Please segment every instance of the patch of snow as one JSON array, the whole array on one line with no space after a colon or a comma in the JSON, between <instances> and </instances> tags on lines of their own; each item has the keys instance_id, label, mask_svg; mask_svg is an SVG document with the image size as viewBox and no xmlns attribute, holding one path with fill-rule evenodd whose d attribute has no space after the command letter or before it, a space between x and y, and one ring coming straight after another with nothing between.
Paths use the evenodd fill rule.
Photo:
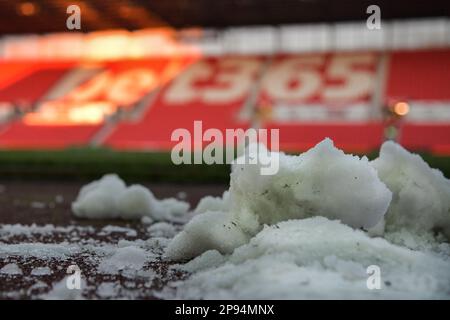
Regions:
<instances>
[{"instance_id":1,"label":"patch of snow","mask_svg":"<svg viewBox=\"0 0 450 320\"><path fill-rule=\"evenodd\" d=\"M124 233L128 236L132 237L136 237L138 235L137 234L136 230L129 228L117 226L109 225L104 227L103 227L99 235L102 235L114 233Z\"/></svg>"},{"instance_id":2,"label":"patch of snow","mask_svg":"<svg viewBox=\"0 0 450 320\"><path fill-rule=\"evenodd\" d=\"M115 218L130 219L138 219L147 216L156 220L170 220L186 213L189 209L189 204L174 198L159 200L155 198L152 192L143 186L137 185L126 186L124 181L114 174L107 174L100 179L82 187L77 198L72 204L72 210L76 216L81 217L95 219Z\"/></svg>"},{"instance_id":3,"label":"patch of snow","mask_svg":"<svg viewBox=\"0 0 450 320\"><path fill-rule=\"evenodd\" d=\"M35 276L39 276L50 275L53 273L52 270L48 267L37 267L33 269L32 268L31 275Z\"/></svg>"},{"instance_id":4,"label":"patch of snow","mask_svg":"<svg viewBox=\"0 0 450 320\"><path fill-rule=\"evenodd\" d=\"M120 290L120 286L116 283L112 282L104 282L99 285L96 291L96 293L100 298L105 299L110 298L118 296L117 295Z\"/></svg>"},{"instance_id":5,"label":"patch of snow","mask_svg":"<svg viewBox=\"0 0 450 320\"><path fill-rule=\"evenodd\" d=\"M147 231L151 236L156 237L173 238L177 233L177 231L173 224L168 223L164 222L160 222L152 225L147 228Z\"/></svg>"},{"instance_id":6,"label":"patch of snow","mask_svg":"<svg viewBox=\"0 0 450 320\"><path fill-rule=\"evenodd\" d=\"M144 224L151 224L153 223L153 219L147 216L143 216L141 219L141 223Z\"/></svg>"},{"instance_id":7,"label":"patch of snow","mask_svg":"<svg viewBox=\"0 0 450 320\"><path fill-rule=\"evenodd\" d=\"M397 230L401 228L407 228L417 233L438 230L444 232L450 239L450 180L446 179L440 171L432 168L418 155L409 152L398 144L388 141L383 144L380 151L380 156L370 164L378 171L379 177L393 193L393 199L385 217L386 221L386 228L389 230Z\"/></svg>"},{"instance_id":8,"label":"patch of snow","mask_svg":"<svg viewBox=\"0 0 450 320\"><path fill-rule=\"evenodd\" d=\"M146 251L141 248L133 246L128 246L121 248L117 249L115 253L110 257L103 260L98 267L98 272L106 274L117 274L122 271L129 272L136 272L142 269L147 259Z\"/></svg>"},{"instance_id":9,"label":"patch of snow","mask_svg":"<svg viewBox=\"0 0 450 320\"><path fill-rule=\"evenodd\" d=\"M33 235L51 235L55 233L69 233L76 232L87 233L91 233L95 231L94 227L88 226L67 226L63 227L50 224L39 226L35 224L30 225L14 224L4 224L0 226L0 236L3 237L21 236L25 236L29 237Z\"/></svg>"},{"instance_id":10,"label":"patch of snow","mask_svg":"<svg viewBox=\"0 0 450 320\"><path fill-rule=\"evenodd\" d=\"M17 264L13 263L8 263L10 264L7 264L0 269L0 274L7 275L22 275L23 273L21 269Z\"/></svg>"},{"instance_id":11,"label":"patch of snow","mask_svg":"<svg viewBox=\"0 0 450 320\"><path fill-rule=\"evenodd\" d=\"M339 222L320 217L286 221L273 226L267 226L246 244L238 248L222 262L218 253L206 252L183 267L195 272L189 279L171 284L176 287L175 298L188 299L359 299L365 298L376 299L413 299L450 298L449 286L450 280L450 262L436 256L400 247L379 238L370 238L366 233L351 228ZM368 276L365 271L370 264L380 266L382 286L380 290L368 290L366 283ZM203 260L215 262L208 267L208 263L198 263Z\"/></svg>"},{"instance_id":12,"label":"patch of snow","mask_svg":"<svg viewBox=\"0 0 450 320\"><path fill-rule=\"evenodd\" d=\"M86 281L81 277L81 284L80 289L68 289L67 282L68 278L67 277L54 284L51 290L47 293L42 295L41 298L47 300L84 300L82 293L86 285Z\"/></svg>"},{"instance_id":13,"label":"patch of snow","mask_svg":"<svg viewBox=\"0 0 450 320\"><path fill-rule=\"evenodd\" d=\"M17 256L20 257L32 257L42 259L66 259L75 254L81 252L81 248L77 245L66 243L55 244L39 243L23 243L19 244L2 244L0 247L0 257L4 258L5 257Z\"/></svg>"}]
</instances>

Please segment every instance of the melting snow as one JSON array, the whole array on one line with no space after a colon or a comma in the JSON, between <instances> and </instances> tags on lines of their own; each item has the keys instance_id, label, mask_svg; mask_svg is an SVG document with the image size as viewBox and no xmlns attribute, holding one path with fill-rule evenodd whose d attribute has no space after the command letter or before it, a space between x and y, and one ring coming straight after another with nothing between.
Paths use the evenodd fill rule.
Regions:
<instances>
[{"instance_id":1,"label":"melting snow","mask_svg":"<svg viewBox=\"0 0 450 320\"><path fill-rule=\"evenodd\" d=\"M114 218L131 219L137 219L146 216L156 220L168 220L184 214L189 210L189 204L174 198L160 200L156 199L152 192L143 186L139 185L134 185L127 187L124 182L116 174L108 174L98 180L85 185L80 191L76 201L72 203L72 210L76 216L94 219Z\"/></svg>"}]
</instances>

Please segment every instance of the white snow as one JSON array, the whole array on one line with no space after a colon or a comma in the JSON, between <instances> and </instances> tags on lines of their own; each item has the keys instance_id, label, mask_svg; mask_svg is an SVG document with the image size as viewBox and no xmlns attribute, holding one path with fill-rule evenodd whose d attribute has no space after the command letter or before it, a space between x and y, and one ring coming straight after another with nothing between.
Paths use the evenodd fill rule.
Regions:
<instances>
[{"instance_id":1,"label":"white snow","mask_svg":"<svg viewBox=\"0 0 450 320\"><path fill-rule=\"evenodd\" d=\"M145 250L141 248L134 246L129 246L117 249L115 253L111 256L102 261L98 267L98 271L101 273L112 274L116 274L122 271L130 272L137 272L142 269L147 259L146 256L147 255Z\"/></svg>"},{"instance_id":2,"label":"white snow","mask_svg":"<svg viewBox=\"0 0 450 320\"><path fill-rule=\"evenodd\" d=\"M80 284L80 289L69 289L67 285L68 277L65 277L60 281L54 284L52 289L47 293L40 297L46 300L80 300L84 299L82 295L83 290L86 288L86 282L84 278L81 278Z\"/></svg>"},{"instance_id":3,"label":"white snow","mask_svg":"<svg viewBox=\"0 0 450 320\"><path fill-rule=\"evenodd\" d=\"M108 175L83 187L72 207L78 217L140 219L149 239L121 240L116 244L101 245L93 239L77 244L65 242L57 244L36 243L0 244L0 258L25 257L63 261L80 254L92 254L87 262L102 275L122 275L128 278L145 277L149 284L158 275L153 269L146 270L146 263L160 261L162 255L169 260L190 261L170 267L169 272L180 270L190 273L187 279L170 283L168 288L158 294L163 298L200 299L407 299L450 299L450 182L439 171L432 169L418 156L391 142L383 144L379 158L369 163L368 158L348 155L335 148L331 140L327 139L298 157L279 153L279 171L274 175L261 175L260 164L233 164L229 190L220 197L204 197L196 209L188 214L188 204L174 198L159 200L145 187L138 185L127 186L117 175ZM0 237L82 231L77 227L1 225ZM43 298L60 299L82 299L81 290L68 290L64 278ZM370 290L367 286L367 268L374 265L381 269L381 290ZM122 287L114 282L105 282L95 291L99 298L117 297ZM99 233L104 235L118 232L134 238L138 231L127 227L105 226ZM20 267L13 262L0 268L0 274L22 274ZM177 235L178 226L165 222L150 223L165 220L181 222L195 214ZM32 269L31 275L45 275L53 272L45 266Z\"/></svg>"},{"instance_id":4,"label":"white snow","mask_svg":"<svg viewBox=\"0 0 450 320\"><path fill-rule=\"evenodd\" d=\"M34 224L29 225L15 224L4 224L0 226L0 236L3 237L26 236L29 237L33 235L52 235L56 233L65 233L65 234L74 232L85 233L92 233L96 230L90 226L55 226L52 224L48 224L40 226L33 223Z\"/></svg>"},{"instance_id":5,"label":"white snow","mask_svg":"<svg viewBox=\"0 0 450 320\"><path fill-rule=\"evenodd\" d=\"M189 204L174 198L160 200L156 199L150 190L140 185L132 185L127 187L124 181L114 174L107 174L100 179L82 187L77 198L72 204L72 210L76 216L81 217L95 219L113 218L132 219L139 219L146 216L156 220L169 220L175 217L185 214L189 209Z\"/></svg>"},{"instance_id":6,"label":"white snow","mask_svg":"<svg viewBox=\"0 0 450 320\"><path fill-rule=\"evenodd\" d=\"M389 230L397 230L401 228L407 228L417 232L425 232L434 230L443 231L450 239L450 180L446 179L440 171L432 168L418 155L412 154L399 145L393 142L385 142L382 146L380 152L380 156L371 163L373 167L377 170L380 178L393 193L393 199L386 216L386 228Z\"/></svg>"},{"instance_id":7,"label":"white snow","mask_svg":"<svg viewBox=\"0 0 450 320\"><path fill-rule=\"evenodd\" d=\"M187 224L184 231L177 235L167 250L167 257L174 260L192 258L207 250L215 249L223 253L230 253L237 247L245 243L260 230L265 223L271 225L284 220L293 219L300 219L313 216L322 216L337 219L355 228L363 227L368 228L375 226L387 211L392 194L380 180L375 169L370 165L367 158L348 155L334 147L332 140L326 139L313 148L297 157L279 153L279 171L274 175L260 175L260 164L235 164L232 169L229 193L225 193L222 199L209 197L200 202L196 212L200 213Z\"/></svg>"},{"instance_id":8,"label":"white snow","mask_svg":"<svg viewBox=\"0 0 450 320\"><path fill-rule=\"evenodd\" d=\"M118 284L114 282L105 282L100 284L96 291L97 295L102 299L113 298L111 297L117 296L118 291L120 290L120 286L118 286Z\"/></svg>"},{"instance_id":9,"label":"white snow","mask_svg":"<svg viewBox=\"0 0 450 320\"><path fill-rule=\"evenodd\" d=\"M147 228L147 231L150 235L151 236L155 237L172 238L177 234L176 227L175 229L174 225L166 222L159 222L153 224Z\"/></svg>"},{"instance_id":10,"label":"white snow","mask_svg":"<svg viewBox=\"0 0 450 320\"><path fill-rule=\"evenodd\" d=\"M8 263L10 264L7 264L0 269L0 274L9 275L22 275L23 273L21 269L17 264L13 263Z\"/></svg>"},{"instance_id":11,"label":"white snow","mask_svg":"<svg viewBox=\"0 0 450 320\"><path fill-rule=\"evenodd\" d=\"M166 255L169 259L178 260L186 259L194 257L206 251L215 249L223 253L228 253L237 247L243 245L250 239L235 222L231 221L229 213L225 212L219 212L210 211L196 216L185 226L184 230L173 239L166 251Z\"/></svg>"},{"instance_id":12,"label":"white snow","mask_svg":"<svg viewBox=\"0 0 450 320\"><path fill-rule=\"evenodd\" d=\"M21 243L19 244L2 244L0 247L0 257L5 257L7 258L12 256L25 257L33 257L41 259L57 259L64 260L77 253L81 253L81 248L77 245L66 243L53 244L43 243Z\"/></svg>"},{"instance_id":13,"label":"white snow","mask_svg":"<svg viewBox=\"0 0 450 320\"><path fill-rule=\"evenodd\" d=\"M175 283L176 291L176 298L189 299L331 299L391 298L450 298L449 286L450 282L450 261L443 259L436 255L415 251L392 244L383 239L370 237L362 231L355 230L341 223L320 217L286 221L273 226L267 226L246 244L238 248L228 257L221 258L217 251L209 251L185 265L183 269L195 272L188 280ZM371 265L379 265L381 272L381 290L369 290L366 284L368 277L366 270Z\"/></svg>"},{"instance_id":14,"label":"white snow","mask_svg":"<svg viewBox=\"0 0 450 320\"><path fill-rule=\"evenodd\" d=\"M48 267L35 267L37 268L33 268L31 272L31 275L37 276L50 275L53 273L51 269Z\"/></svg>"},{"instance_id":15,"label":"white snow","mask_svg":"<svg viewBox=\"0 0 450 320\"><path fill-rule=\"evenodd\" d=\"M198 214L203 213L209 211L228 211L230 208L230 195L229 191L225 191L221 197L206 196L201 199L200 200L197 206L194 211L195 214Z\"/></svg>"},{"instance_id":16,"label":"white snow","mask_svg":"<svg viewBox=\"0 0 450 320\"><path fill-rule=\"evenodd\" d=\"M438 170L432 169L418 156L414 155L392 142L387 142L382 146L379 159L369 162L366 158L347 155L335 148L330 140L326 139L310 150L298 156L279 154L279 172L271 176L260 175L259 164L235 164L232 169L230 187L222 198L207 197L200 201L195 211L196 215L170 243L164 254L171 260L194 260L172 267L191 273L189 279L171 283L168 289L161 292L162 298L201 299L357 299L450 299L450 245L444 237L431 231L443 231L448 238L450 229L450 194L449 181ZM380 267L381 290L370 290L367 285L369 266Z\"/></svg>"},{"instance_id":17,"label":"white snow","mask_svg":"<svg viewBox=\"0 0 450 320\"><path fill-rule=\"evenodd\" d=\"M104 235L114 233L124 233L128 236L132 237L136 237L137 235L137 231L133 229L125 227L116 226L110 225L106 225L108 226L103 227L99 235Z\"/></svg>"}]
</instances>

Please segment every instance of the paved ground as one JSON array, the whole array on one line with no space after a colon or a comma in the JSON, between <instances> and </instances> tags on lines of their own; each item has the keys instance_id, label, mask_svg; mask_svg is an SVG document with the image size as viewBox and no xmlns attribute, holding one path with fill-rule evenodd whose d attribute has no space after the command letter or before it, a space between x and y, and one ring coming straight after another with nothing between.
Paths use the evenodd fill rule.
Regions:
<instances>
[{"instance_id":1,"label":"paved ground","mask_svg":"<svg viewBox=\"0 0 450 320\"><path fill-rule=\"evenodd\" d=\"M146 264L143 268L157 275L150 280L140 276L100 274L96 271L98 257L88 252L81 252L64 259L40 257L38 253L30 253L26 257L12 253L8 254L12 244L24 245L29 243L48 244L70 244L103 247L110 245L115 246L121 240L128 240L134 243L151 240L153 238L157 240L162 235L152 233L147 225L137 222L126 222L119 220L103 220L97 221L77 219L71 214L70 205L75 198L82 183L74 182L0 181L0 226L5 230L7 225L16 224L30 225L34 223L38 225L51 224L64 227L52 232L41 231L34 233L26 232L6 233L0 234L0 269L8 264L15 263L22 271L22 275L10 275L0 274L0 299L37 298L50 290L56 282L65 278L67 266L75 263L80 267L87 282L87 287L83 294L85 298L131 298L156 299L155 293L162 289L169 280L179 279L183 277L182 273L168 271L169 265L157 259ZM227 187L223 185L156 185L146 184L158 198L180 196L180 192L184 192L191 206L195 206L200 198L206 195L221 195ZM52 274L42 275L34 275L30 272L37 267L49 267ZM105 232L104 226L122 226L123 230ZM181 226L174 225L175 229L179 230Z\"/></svg>"}]
</instances>

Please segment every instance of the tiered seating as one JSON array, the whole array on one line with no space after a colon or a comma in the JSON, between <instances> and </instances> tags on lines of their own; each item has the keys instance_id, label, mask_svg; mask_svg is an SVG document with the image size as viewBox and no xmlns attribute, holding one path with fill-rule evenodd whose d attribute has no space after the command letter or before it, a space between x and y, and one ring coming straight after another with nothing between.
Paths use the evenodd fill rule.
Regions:
<instances>
[{"instance_id":1,"label":"tiered seating","mask_svg":"<svg viewBox=\"0 0 450 320\"><path fill-rule=\"evenodd\" d=\"M158 95L141 121L137 123L123 123L118 125L115 130L107 140L106 144L117 148L138 149L151 149L168 150L178 142L171 141L171 135L174 130L180 128L187 128L193 135L193 125L195 120L201 120L203 125L203 131L209 128L216 128L221 130L237 128L249 128L249 120L239 120L239 112L247 99L255 82L258 71L261 65L261 60L257 58L225 58L221 59L206 59L193 64L164 88Z\"/></svg>"},{"instance_id":2,"label":"tiered seating","mask_svg":"<svg viewBox=\"0 0 450 320\"><path fill-rule=\"evenodd\" d=\"M357 110L365 110L371 107L370 102L373 92L373 83L375 78L377 55L369 53L354 54L282 56L278 57L268 70L263 81L258 106L263 114L268 114L263 122L264 127L270 129L278 128L280 132L280 149L285 150L296 151L308 149L327 137L331 138L337 146L346 150L359 152L370 151L382 144L383 130L381 122L376 122L367 114L356 116ZM301 109L310 114L316 113L317 117L313 119L305 118L306 114L298 113Z\"/></svg>"},{"instance_id":3,"label":"tiered seating","mask_svg":"<svg viewBox=\"0 0 450 320\"><path fill-rule=\"evenodd\" d=\"M266 127L270 130L278 128L280 135L280 150L293 151L306 150L312 147L327 137L332 139L337 147L350 151L357 152L369 152L379 148L383 140L383 127L381 123L372 122L374 123L352 124L334 123L308 124L284 125L275 125L268 123Z\"/></svg>"},{"instance_id":4,"label":"tiered seating","mask_svg":"<svg viewBox=\"0 0 450 320\"><path fill-rule=\"evenodd\" d=\"M411 123L403 125L400 137L400 141L406 148L414 150L427 150L436 153L450 155L450 124L431 124L421 123L417 124Z\"/></svg>"},{"instance_id":5,"label":"tiered seating","mask_svg":"<svg viewBox=\"0 0 450 320\"><path fill-rule=\"evenodd\" d=\"M34 71L30 74L0 89L0 102L9 102L23 106L31 106L45 96L56 82L61 79L68 70L68 68L54 68L38 70Z\"/></svg>"},{"instance_id":6,"label":"tiered seating","mask_svg":"<svg viewBox=\"0 0 450 320\"><path fill-rule=\"evenodd\" d=\"M42 126L32 126L26 125L20 122L14 122L5 128L0 134L0 148L29 149L56 149L73 146L79 146L88 144L88 143L100 127L97 125L85 125L63 126L50 126L46 125Z\"/></svg>"},{"instance_id":7,"label":"tiered seating","mask_svg":"<svg viewBox=\"0 0 450 320\"><path fill-rule=\"evenodd\" d=\"M375 116L374 93L381 86L375 86L379 54L372 53L330 53L274 57L270 62L264 57L233 57L205 58L185 57L173 60L157 59L107 62L82 67L74 63L0 63L0 102L16 103L21 106L40 105L36 113L29 112L23 117L0 127L0 148L60 148L72 145L87 145L103 124L103 117L114 113L119 108L125 113L133 111L137 104L142 113L137 120L124 120L118 123L103 143L116 149L169 150L179 141L171 141L171 136L175 129L187 129L193 137L193 121L202 120L202 134L210 127L222 130L256 126L269 129L280 129L280 149L296 151L307 149L326 137L332 138L338 146L350 151L370 151L379 147L383 140L383 123ZM450 153L450 98L450 50L439 50L396 52L389 54L389 63L384 96L386 102L403 100L409 102L411 110L401 123L400 142L410 149L426 149L436 152ZM424 111L433 110L429 119ZM75 79L84 79L82 84Z\"/></svg>"},{"instance_id":8,"label":"tiered seating","mask_svg":"<svg viewBox=\"0 0 450 320\"><path fill-rule=\"evenodd\" d=\"M152 90L154 90L165 77L169 78L170 74L162 74L167 64L167 59L155 59L148 61L117 61L100 64L86 65L69 64L62 66L58 64L45 64L42 70L35 71L10 83L0 90L0 100L15 102L25 101L30 104L40 101L35 112L29 112L17 121L0 131L0 146L4 148L61 148L76 145L88 145L95 133L102 127L105 115L110 115L120 108L130 108ZM84 82L74 82L74 76L78 77L84 73L90 75ZM51 95L49 102L47 94L56 87L59 89Z\"/></svg>"}]
</instances>

